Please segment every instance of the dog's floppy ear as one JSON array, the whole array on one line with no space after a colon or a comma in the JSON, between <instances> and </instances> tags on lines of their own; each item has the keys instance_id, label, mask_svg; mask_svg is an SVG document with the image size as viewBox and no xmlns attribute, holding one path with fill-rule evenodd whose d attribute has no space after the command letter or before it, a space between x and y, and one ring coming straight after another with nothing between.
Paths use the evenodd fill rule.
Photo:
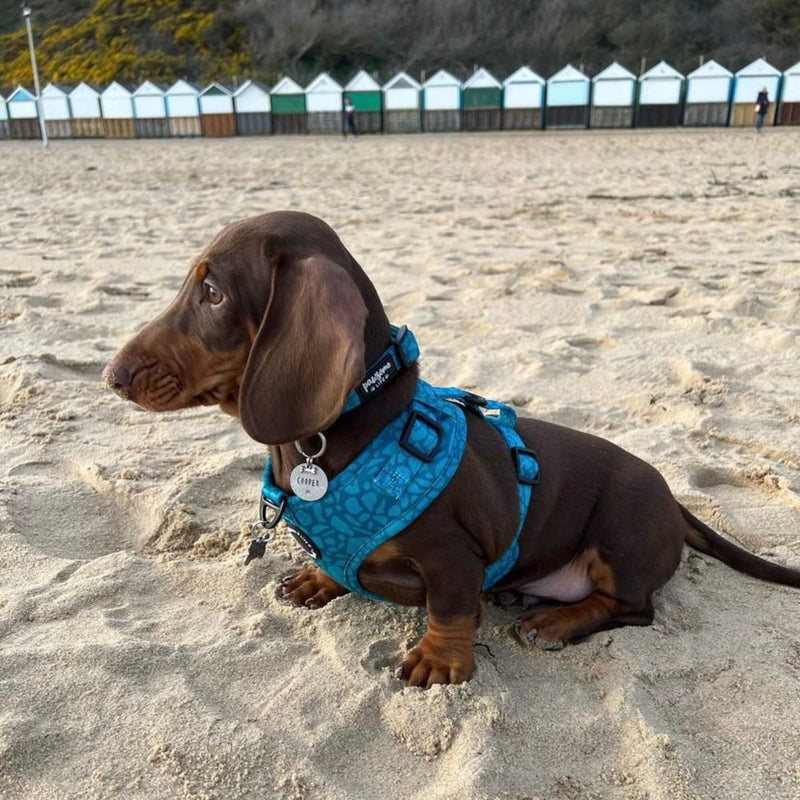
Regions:
<instances>
[{"instance_id":1,"label":"dog's floppy ear","mask_svg":"<svg viewBox=\"0 0 800 800\"><path fill-rule=\"evenodd\" d=\"M365 323L368 312L359 290L344 268L320 255L299 260L286 259L271 265L271 292L267 308L251 349L241 384L239 406L241 423L251 438L266 444L281 444L306 438L329 427L340 414L349 392L363 376L365 369Z\"/></svg>"}]
</instances>

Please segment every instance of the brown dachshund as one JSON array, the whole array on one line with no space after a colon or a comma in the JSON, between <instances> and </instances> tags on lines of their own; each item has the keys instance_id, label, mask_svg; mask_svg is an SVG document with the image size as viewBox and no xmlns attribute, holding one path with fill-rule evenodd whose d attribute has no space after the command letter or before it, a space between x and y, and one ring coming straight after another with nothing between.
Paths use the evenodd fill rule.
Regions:
<instances>
[{"instance_id":1,"label":"brown dachshund","mask_svg":"<svg viewBox=\"0 0 800 800\"><path fill-rule=\"evenodd\" d=\"M215 404L237 419L252 438L270 446L275 484L288 493L290 472L304 460L294 445L324 430L329 447L318 462L330 478L338 474L410 401L419 378L416 364L404 370L362 406L342 414L345 399L390 340L390 325L374 286L331 228L315 217L295 212L274 212L236 223L223 230L196 260L173 303L126 344L104 371L104 380L115 392L149 410L160 411ZM534 419L521 419L516 427L527 447L536 450L542 473L521 532L519 560L493 591L512 591L561 604L533 608L516 625L520 639L552 650L595 631L628 624L649 625L653 618L652 594L675 572L684 542L758 578L800 587L800 572L765 561L725 540L679 505L657 470L605 440ZM409 527L374 550L362 563L357 576L365 589L396 603L427 606L428 632L402 661L402 672L412 687L466 681L474 669L473 641L481 618L483 570L509 547L520 519L516 474L508 448L495 428L477 414L467 413L467 444L458 469L446 488ZM293 605L319 608L348 591L315 566L284 579L279 591Z\"/></svg>"}]
</instances>

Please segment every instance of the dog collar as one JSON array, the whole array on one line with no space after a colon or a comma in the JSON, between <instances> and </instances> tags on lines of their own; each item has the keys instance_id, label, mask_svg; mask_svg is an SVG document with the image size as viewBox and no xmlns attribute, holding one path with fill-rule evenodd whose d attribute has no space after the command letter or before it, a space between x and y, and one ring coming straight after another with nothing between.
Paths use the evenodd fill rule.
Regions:
<instances>
[{"instance_id":1,"label":"dog collar","mask_svg":"<svg viewBox=\"0 0 800 800\"><path fill-rule=\"evenodd\" d=\"M346 413L360 406L385 386L396 375L416 362L420 353L417 342L412 332L405 326L391 326L391 340L389 345L369 367L360 383L352 390L346 399L342 413Z\"/></svg>"}]
</instances>

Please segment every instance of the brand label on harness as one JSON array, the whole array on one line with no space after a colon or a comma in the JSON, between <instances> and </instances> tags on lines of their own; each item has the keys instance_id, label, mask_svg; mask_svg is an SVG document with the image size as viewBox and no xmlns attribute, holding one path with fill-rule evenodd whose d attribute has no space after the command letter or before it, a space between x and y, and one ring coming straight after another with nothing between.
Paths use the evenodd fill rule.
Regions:
<instances>
[{"instance_id":1,"label":"brand label on harness","mask_svg":"<svg viewBox=\"0 0 800 800\"><path fill-rule=\"evenodd\" d=\"M374 394L384 386L397 372L397 368L391 355L387 355L385 359L363 380L358 388L358 392L362 399L369 397Z\"/></svg>"}]
</instances>

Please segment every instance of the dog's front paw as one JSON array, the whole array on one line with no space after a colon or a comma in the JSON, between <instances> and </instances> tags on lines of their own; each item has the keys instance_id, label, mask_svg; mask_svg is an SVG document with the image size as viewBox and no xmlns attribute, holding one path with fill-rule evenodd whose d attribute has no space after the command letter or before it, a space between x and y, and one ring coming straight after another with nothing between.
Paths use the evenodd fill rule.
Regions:
<instances>
[{"instance_id":1,"label":"dog's front paw","mask_svg":"<svg viewBox=\"0 0 800 800\"><path fill-rule=\"evenodd\" d=\"M312 609L322 608L332 600L349 592L317 567L308 567L283 579L276 590L276 596L280 599L286 601L295 606L302 606Z\"/></svg>"},{"instance_id":2,"label":"dog's front paw","mask_svg":"<svg viewBox=\"0 0 800 800\"><path fill-rule=\"evenodd\" d=\"M445 648L430 643L427 638L423 638L419 645L410 651L405 657L399 670L399 676L405 678L409 686L429 688L435 684L461 684L470 677L474 668L474 654L471 648Z\"/></svg>"}]
</instances>

